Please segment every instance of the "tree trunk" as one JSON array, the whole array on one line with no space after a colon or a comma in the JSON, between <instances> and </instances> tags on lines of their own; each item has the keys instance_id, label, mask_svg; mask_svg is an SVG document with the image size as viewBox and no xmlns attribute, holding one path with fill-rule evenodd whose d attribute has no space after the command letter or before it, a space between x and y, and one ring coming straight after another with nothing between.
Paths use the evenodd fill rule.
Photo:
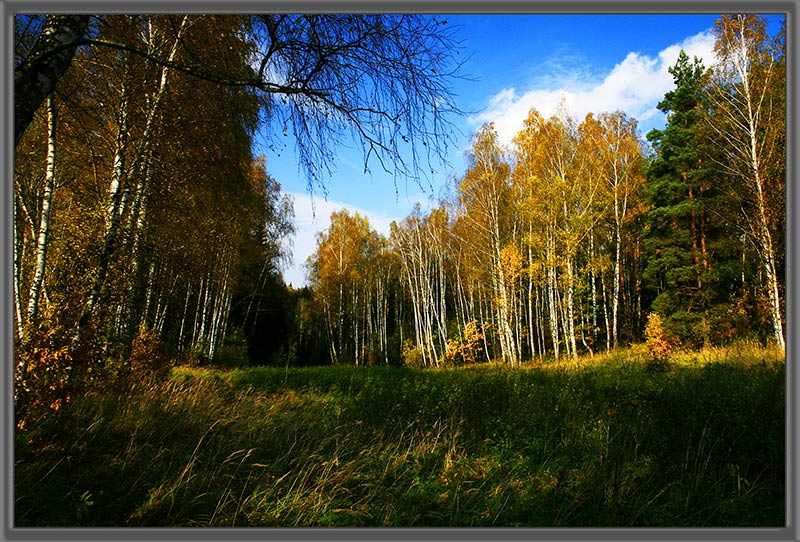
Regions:
<instances>
[{"instance_id":1,"label":"tree trunk","mask_svg":"<svg viewBox=\"0 0 800 542\"><path fill-rule=\"evenodd\" d=\"M616 230L616 242L615 253L616 255L614 267L612 309L612 335L614 348L618 347L618 319L620 292L620 286L621 280L620 276L621 266L621 227L618 223Z\"/></svg>"},{"instance_id":2,"label":"tree trunk","mask_svg":"<svg viewBox=\"0 0 800 542\"><path fill-rule=\"evenodd\" d=\"M117 243L118 233L122 218L126 213L127 200L131 185L138 166L147 155L149 150L157 112L166 90L169 69L162 66L158 89L148 112L144 130L132 164L123 175L121 170L117 172L117 167L124 168L124 161L117 162L115 157L115 168L110 190L110 214L103 242L103 248L99 259L93 287L84 311L79 319L74 338L74 343L80 342L85 326L92 315L100 297ZM124 86L122 88L122 114L117 151L122 153L119 158L124 159L127 136L127 106ZM184 32L187 28L188 16L184 16L167 60L173 62Z\"/></svg>"},{"instance_id":3,"label":"tree trunk","mask_svg":"<svg viewBox=\"0 0 800 542\"><path fill-rule=\"evenodd\" d=\"M42 204L41 217L37 242L36 265L33 281L30 292L27 313L28 323L34 323L38 315L39 298L45 272L48 236L50 226L51 208L55 183L56 124L56 112L55 101L52 94L47 98L48 122L48 147L46 163L45 183Z\"/></svg>"},{"instance_id":4,"label":"tree trunk","mask_svg":"<svg viewBox=\"0 0 800 542\"><path fill-rule=\"evenodd\" d=\"M743 179L755 209L755 217L744 217L757 246L765 278L775 342L781 347L785 347L785 343L779 286L775 262L776 254L768 218L768 206L764 174L774 141L768 141L766 136L759 143L759 134L764 133L772 119L772 104L768 95L769 88L775 83L772 79L775 58L770 55L761 59L752 57L767 41L766 36L754 35L748 31L749 20L753 15L741 15L728 16L723 23L726 28L723 36L718 36L728 53L718 73L738 81L735 93L727 92L727 81L722 81L722 88L717 95L717 115L712 115L709 119L711 126L721 138L722 147L730 164L726 166L730 173ZM760 67L763 79L759 81L755 71L757 63Z\"/></svg>"},{"instance_id":5,"label":"tree trunk","mask_svg":"<svg viewBox=\"0 0 800 542\"><path fill-rule=\"evenodd\" d=\"M596 272L594 262L595 255L594 252L594 237L592 233L590 236L590 253L589 255L590 263L591 301L591 305L592 317L591 321L592 325L592 338L593 346L596 347L597 339L597 302L596 279Z\"/></svg>"},{"instance_id":6,"label":"tree trunk","mask_svg":"<svg viewBox=\"0 0 800 542\"><path fill-rule=\"evenodd\" d=\"M14 79L14 89L15 147L20 140L42 102L52 93L57 81L71 64L76 47L67 45L83 37L88 26L90 15L47 15L41 34L27 58L21 65L15 68Z\"/></svg>"},{"instance_id":7,"label":"tree trunk","mask_svg":"<svg viewBox=\"0 0 800 542\"><path fill-rule=\"evenodd\" d=\"M559 359L558 315L556 300L557 279L555 264L555 250L554 246L555 242L550 232L550 237L547 242L548 256L547 254L548 267L547 272L548 278L547 282L549 318L550 329L554 355L555 359Z\"/></svg>"},{"instance_id":8,"label":"tree trunk","mask_svg":"<svg viewBox=\"0 0 800 542\"><path fill-rule=\"evenodd\" d=\"M569 336L569 340L571 349L571 353L573 360L577 360L577 353L574 320L574 276L572 264L572 258L568 257L566 261L567 271L567 321Z\"/></svg>"},{"instance_id":9,"label":"tree trunk","mask_svg":"<svg viewBox=\"0 0 800 542\"><path fill-rule=\"evenodd\" d=\"M608 312L607 293L607 288L605 278L605 274L601 272L601 283L603 302L604 320L605 324L606 338L606 350L609 351L611 350L611 341L612 337L610 331L610 325Z\"/></svg>"},{"instance_id":10,"label":"tree trunk","mask_svg":"<svg viewBox=\"0 0 800 542\"><path fill-rule=\"evenodd\" d=\"M21 269L21 263L25 255L24 247L25 249L24 239L20 241L19 228L17 225L18 207L18 199L15 195L14 200L14 205L13 244L14 249L13 260L15 316L17 327L17 338L20 344L24 344L25 336L24 324L22 308L21 287L22 272Z\"/></svg>"}]
</instances>

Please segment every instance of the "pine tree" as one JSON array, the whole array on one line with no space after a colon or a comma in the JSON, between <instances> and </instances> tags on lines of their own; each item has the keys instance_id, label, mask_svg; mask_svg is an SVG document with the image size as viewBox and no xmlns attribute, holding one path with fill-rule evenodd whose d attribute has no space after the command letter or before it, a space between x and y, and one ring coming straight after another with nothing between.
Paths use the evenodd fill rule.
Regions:
<instances>
[{"instance_id":1,"label":"pine tree","mask_svg":"<svg viewBox=\"0 0 800 542\"><path fill-rule=\"evenodd\" d=\"M691 61L682 50L677 62L669 71L673 75L676 87L666 95L657 107L668 115L668 124L664 130L653 130L646 136L657 152L647 171L649 204L653 207L648 211L645 244L648 255L645 273L653 291L652 309L666 318L666 325L684 341L695 344L712 340L712 328L724 334L725 330L715 325L724 316L734 272L731 268L731 246L730 231L717 216L722 210L723 196L716 181L716 171L701 115L706 98L703 89L705 70L699 58Z\"/></svg>"}]
</instances>

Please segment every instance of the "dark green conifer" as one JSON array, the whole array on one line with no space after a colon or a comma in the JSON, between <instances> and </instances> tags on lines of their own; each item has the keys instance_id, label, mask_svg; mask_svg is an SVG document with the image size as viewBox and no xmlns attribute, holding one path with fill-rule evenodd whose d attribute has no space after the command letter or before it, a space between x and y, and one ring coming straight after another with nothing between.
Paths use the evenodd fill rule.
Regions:
<instances>
[{"instance_id":1,"label":"dark green conifer","mask_svg":"<svg viewBox=\"0 0 800 542\"><path fill-rule=\"evenodd\" d=\"M647 170L649 205L645 245L648 257L645 270L646 282L651 285L652 310L666 317L666 325L686 343L694 346L723 339L732 328L728 318L728 303L734 287L735 272L730 263L735 260L731 233L720 213L724 197L717 178L716 157L703 130L707 130L703 121L705 69L699 59L690 60L682 50L676 64L669 69L674 78L676 88L666 94L657 107L668 116L668 125L662 130L653 130L646 135L656 153Z\"/></svg>"}]
</instances>

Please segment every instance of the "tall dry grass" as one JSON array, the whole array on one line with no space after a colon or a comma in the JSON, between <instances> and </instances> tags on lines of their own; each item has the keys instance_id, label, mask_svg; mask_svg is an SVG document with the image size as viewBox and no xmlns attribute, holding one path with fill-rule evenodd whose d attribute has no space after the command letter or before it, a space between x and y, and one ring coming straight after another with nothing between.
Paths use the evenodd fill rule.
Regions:
<instances>
[{"instance_id":1,"label":"tall dry grass","mask_svg":"<svg viewBox=\"0 0 800 542\"><path fill-rule=\"evenodd\" d=\"M674 354L666 369L651 366L637 350L623 351L574 364L546 364L517 371L489 365L436 372L403 368L328 367L299 369L175 370L169 380L133 382L127 389L92 393L75 399L59 413L32 419L15 437L15 524L39 526L779 526L784 519L784 366L778 353L744 345L737 350Z\"/></svg>"}]
</instances>

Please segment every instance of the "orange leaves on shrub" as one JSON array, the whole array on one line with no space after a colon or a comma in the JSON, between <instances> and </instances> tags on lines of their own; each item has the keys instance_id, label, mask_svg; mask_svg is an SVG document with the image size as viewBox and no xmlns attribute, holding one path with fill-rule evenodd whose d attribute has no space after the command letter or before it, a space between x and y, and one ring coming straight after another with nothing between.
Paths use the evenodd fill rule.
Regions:
<instances>
[{"instance_id":1,"label":"orange leaves on shrub","mask_svg":"<svg viewBox=\"0 0 800 542\"><path fill-rule=\"evenodd\" d=\"M668 334L664 327L660 314L653 312L648 315L648 318L644 333L646 339L645 343L651 356L655 359L664 359L670 355L679 344L678 339Z\"/></svg>"},{"instance_id":2,"label":"orange leaves on shrub","mask_svg":"<svg viewBox=\"0 0 800 542\"><path fill-rule=\"evenodd\" d=\"M164 351L163 345L156 333L151 329L141 328L131 344L130 364L131 374L138 375L153 374L158 375L165 374L169 369L169 360Z\"/></svg>"},{"instance_id":3,"label":"orange leaves on shrub","mask_svg":"<svg viewBox=\"0 0 800 542\"><path fill-rule=\"evenodd\" d=\"M15 383L17 397L22 398L25 406L57 412L70 401L70 395L67 388L69 370L73 362L72 355L69 346L63 345L63 341L57 340L58 331L51 329L43 332L35 343L29 343L26 350L18 355L25 358L16 362L24 361L26 365L26 370L23 377L18 377Z\"/></svg>"},{"instance_id":4,"label":"orange leaves on shrub","mask_svg":"<svg viewBox=\"0 0 800 542\"><path fill-rule=\"evenodd\" d=\"M474 319L464 325L463 335L463 339L452 340L448 340L446 348L445 357L446 362L450 365L477 363L480 352L480 344L484 337L483 331L480 325Z\"/></svg>"}]
</instances>

